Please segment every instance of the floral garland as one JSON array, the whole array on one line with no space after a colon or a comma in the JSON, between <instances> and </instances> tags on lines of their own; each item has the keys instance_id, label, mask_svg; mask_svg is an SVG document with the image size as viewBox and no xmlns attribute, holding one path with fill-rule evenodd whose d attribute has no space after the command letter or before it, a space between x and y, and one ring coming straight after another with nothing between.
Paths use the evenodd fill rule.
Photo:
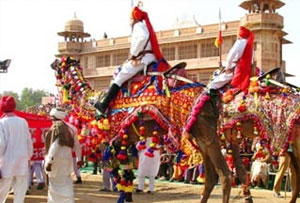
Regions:
<instances>
[{"instance_id":1,"label":"floral garland","mask_svg":"<svg viewBox=\"0 0 300 203\"><path fill-rule=\"evenodd\" d=\"M210 96L205 92L202 92L198 97L195 102L195 104L192 109L192 111L187 120L187 123L185 127L184 131L189 132L191 127L193 126L197 119L196 117L198 114L202 109L206 101L210 100Z\"/></svg>"},{"instance_id":2,"label":"floral garland","mask_svg":"<svg viewBox=\"0 0 300 203\"><path fill-rule=\"evenodd\" d=\"M221 123L219 131L220 139L225 139L224 134L224 130L232 128L236 128L238 132L237 139L241 139L241 132L242 128L238 124L252 119L254 123L254 128L253 133L258 135L263 139L271 140L270 146L272 151L276 153L281 149L286 150L293 139L292 131L293 131L296 122L299 117L300 111L300 99L299 95L286 91L286 89L281 89L275 88L277 91L273 91L274 88L269 87L269 86L263 89L254 88L257 84L252 86L251 94L246 95L241 93L232 98L232 101L223 104L220 110L221 114L221 118L220 119Z\"/></svg>"},{"instance_id":3,"label":"floral garland","mask_svg":"<svg viewBox=\"0 0 300 203\"><path fill-rule=\"evenodd\" d=\"M293 141L294 137L293 133L293 129L295 129L295 125L299 125L300 119L300 102L297 107L297 111L288 118L286 122L286 125L290 126L287 132L287 141L283 147L286 150L284 150L285 152L288 148L289 146L289 142L290 143Z\"/></svg>"}]
</instances>

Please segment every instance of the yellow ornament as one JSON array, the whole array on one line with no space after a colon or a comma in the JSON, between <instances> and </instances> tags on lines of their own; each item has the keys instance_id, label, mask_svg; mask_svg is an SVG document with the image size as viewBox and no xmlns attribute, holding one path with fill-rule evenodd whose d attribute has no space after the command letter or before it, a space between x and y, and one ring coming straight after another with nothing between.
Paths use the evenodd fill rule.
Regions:
<instances>
[{"instance_id":1,"label":"yellow ornament","mask_svg":"<svg viewBox=\"0 0 300 203\"><path fill-rule=\"evenodd\" d=\"M93 126L97 125L97 121L95 120L94 119L91 123L92 127Z\"/></svg>"},{"instance_id":2,"label":"yellow ornament","mask_svg":"<svg viewBox=\"0 0 300 203\"><path fill-rule=\"evenodd\" d=\"M270 99L271 98L268 92L267 92L264 97L266 99Z\"/></svg>"},{"instance_id":3,"label":"yellow ornament","mask_svg":"<svg viewBox=\"0 0 300 203\"><path fill-rule=\"evenodd\" d=\"M109 125L109 120L108 119L104 119L103 122L104 125Z\"/></svg>"},{"instance_id":4,"label":"yellow ornament","mask_svg":"<svg viewBox=\"0 0 300 203\"><path fill-rule=\"evenodd\" d=\"M101 131L102 129L103 131L104 127L102 123L98 123L98 127Z\"/></svg>"},{"instance_id":5,"label":"yellow ornament","mask_svg":"<svg viewBox=\"0 0 300 203\"><path fill-rule=\"evenodd\" d=\"M103 129L105 130L109 130L110 128L110 126L108 125L104 125Z\"/></svg>"}]
</instances>

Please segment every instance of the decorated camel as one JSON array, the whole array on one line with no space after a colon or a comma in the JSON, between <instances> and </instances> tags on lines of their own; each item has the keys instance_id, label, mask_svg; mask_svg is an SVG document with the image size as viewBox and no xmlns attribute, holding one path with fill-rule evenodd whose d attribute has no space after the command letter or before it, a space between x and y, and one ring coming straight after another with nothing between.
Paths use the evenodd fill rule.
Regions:
<instances>
[{"instance_id":1,"label":"decorated camel","mask_svg":"<svg viewBox=\"0 0 300 203\"><path fill-rule=\"evenodd\" d=\"M161 74L154 74L148 77L141 82L133 83L122 88L115 100L111 104L108 118L94 121L95 110L88 102L91 98L100 97L105 93L93 91L84 78L79 62L75 60L64 58L60 61L56 61L52 67L56 71L57 83L61 90L62 102L70 111L70 115L89 122L90 133L85 133L93 136L90 140L105 140L111 143L118 141L118 149L115 157L122 162L128 159L128 153L129 145L139 140L142 146L145 137L152 137L152 146L146 151L150 157L162 139L172 152L180 148L181 133L190 133L196 140L202 154L205 167L205 180L204 191L201 202L207 202L210 194L219 177L223 188L223 202L229 202L231 183L231 174L220 149L220 138L226 137L233 145L234 160L239 178L243 185L246 202L252 201L247 185L246 171L242 164L239 154L238 143L243 137L240 128L236 129L236 125L239 121L242 127L249 130L251 126L244 127L248 121L253 123L253 133L270 140L272 149L285 146L293 140L292 130L299 117L299 95L285 91L288 111L288 116L286 122L282 123L284 136L280 137L281 141L273 141L279 138L279 133L271 122L273 117L284 110L280 108L275 112L268 112L267 105L272 109L272 103L280 105L282 101L282 95L271 91L265 91L267 87L263 88L258 87L259 91L245 95L241 93L229 101L221 100L216 96L210 96L205 93L203 85L197 83L168 87L165 77ZM119 185L122 190L132 192L132 186L120 178ZM298 185L290 202L295 202L299 187ZM295 153L295 168L299 169L299 158ZM231 133L229 137L222 135L228 133L229 129L236 130L237 134ZM246 105L244 109L235 103ZM218 131L219 121L221 121L221 127ZM268 96L272 97L268 100L264 98ZM220 110L222 117L218 116ZM275 88L277 92L281 88Z\"/></svg>"},{"instance_id":2,"label":"decorated camel","mask_svg":"<svg viewBox=\"0 0 300 203\"><path fill-rule=\"evenodd\" d=\"M300 156L299 151L297 131L300 126L299 112L300 108L300 96L295 90L291 92L291 88L275 81L268 75L263 79L264 83L259 84L257 79L252 79L250 85L248 94L241 93L235 96L225 93L223 97L223 104L220 110L220 124L219 133L221 140L225 139L231 142L233 147L234 157L240 157L239 150L240 144L245 138L254 140L253 139L257 137L266 142L265 144L273 155L277 155L281 152L288 152L292 160L292 164L299 173ZM235 163L239 178L241 180L240 174L245 174L246 172L239 158L239 161L235 161ZM295 202L299 191L299 184L293 190L293 194L291 202ZM275 86L266 85L271 83L275 84ZM299 177L297 175L297 181L299 181Z\"/></svg>"}]
</instances>

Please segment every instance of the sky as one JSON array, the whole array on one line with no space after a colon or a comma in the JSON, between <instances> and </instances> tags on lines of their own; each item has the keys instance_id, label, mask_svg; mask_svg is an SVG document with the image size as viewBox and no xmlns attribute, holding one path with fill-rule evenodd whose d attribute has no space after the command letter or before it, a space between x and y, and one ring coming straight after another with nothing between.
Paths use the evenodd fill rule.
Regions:
<instances>
[{"instance_id":1,"label":"sky","mask_svg":"<svg viewBox=\"0 0 300 203\"><path fill-rule=\"evenodd\" d=\"M57 32L63 31L65 23L73 17L75 12L78 19L82 20L84 24L84 30L91 34L91 38L102 39L104 31L107 33L109 38L130 35L129 16L131 9L131 0L21 0L0 0L0 60L4 60L8 58L13 59L7 74L0 74L0 94L4 91L13 91L19 93L26 87L34 89L44 90L51 93L57 93L54 72L50 67L50 63L55 59L55 56L58 52L58 42L64 39L58 36ZM218 23L218 18L219 8L221 8L223 22L237 20L246 15L246 11L238 6L243 1L239 0L143 0L144 4L144 10L147 11L153 26L156 31L170 29L175 23L177 19L182 20L190 20L194 17L201 25ZM300 0L282 0L286 5L277 12L284 17L284 31L289 34L284 37L294 43L283 46L283 58L286 62L287 72L297 76L288 80L288 81L300 87L299 59L296 58L300 56L300 27L298 21L300 18Z\"/></svg>"}]
</instances>

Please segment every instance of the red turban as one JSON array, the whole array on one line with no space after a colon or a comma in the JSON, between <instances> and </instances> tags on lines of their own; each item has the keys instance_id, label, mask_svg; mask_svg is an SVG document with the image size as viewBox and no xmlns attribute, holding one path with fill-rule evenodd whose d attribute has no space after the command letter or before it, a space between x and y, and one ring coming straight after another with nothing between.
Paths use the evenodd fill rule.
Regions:
<instances>
[{"instance_id":1,"label":"red turban","mask_svg":"<svg viewBox=\"0 0 300 203\"><path fill-rule=\"evenodd\" d=\"M241 26L239 30L239 34L238 35L242 38L248 38L250 36L251 32L250 30L242 26Z\"/></svg>"},{"instance_id":2,"label":"red turban","mask_svg":"<svg viewBox=\"0 0 300 203\"><path fill-rule=\"evenodd\" d=\"M16 104L14 98L11 96L3 96L0 100L0 111L5 112L3 113L13 112L15 109L16 108Z\"/></svg>"}]
</instances>

